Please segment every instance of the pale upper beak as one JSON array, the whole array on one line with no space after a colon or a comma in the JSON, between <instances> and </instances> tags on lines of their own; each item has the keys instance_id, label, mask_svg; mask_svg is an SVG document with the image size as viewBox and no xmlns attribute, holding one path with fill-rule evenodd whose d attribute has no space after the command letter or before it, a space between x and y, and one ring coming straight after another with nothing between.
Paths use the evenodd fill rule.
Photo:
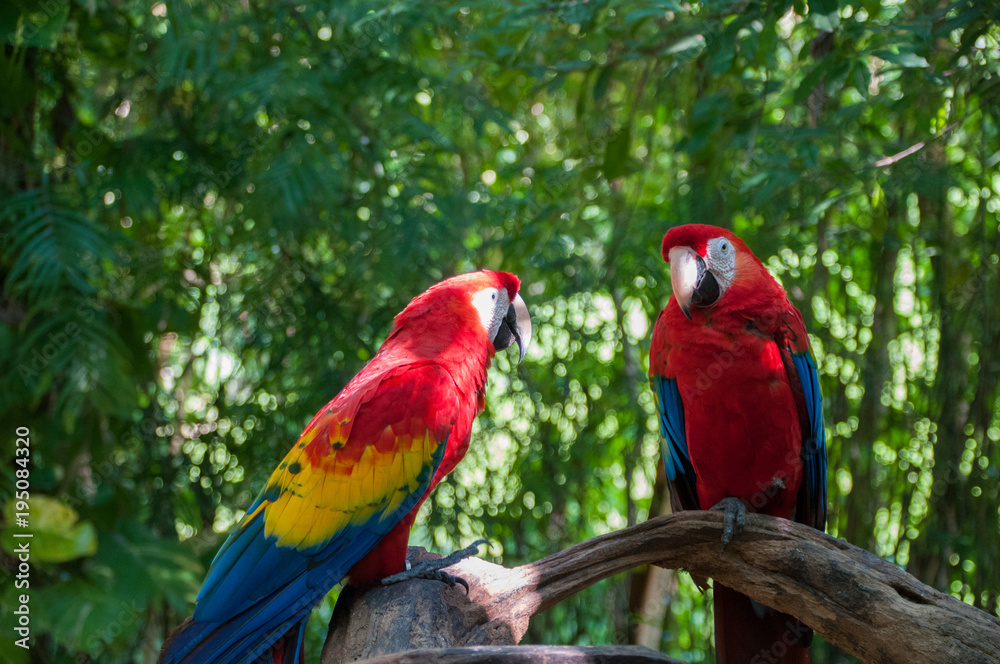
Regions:
<instances>
[{"instance_id":1,"label":"pale upper beak","mask_svg":"<svg viewBox=\"0 0 1000 664\"><path fill-rule=\"evenodd\" d=\"M690 306L693 295L705 271L704 261L691 247L673 247L669 252L670 274L673 294L682 312L688 320L691 320Z\"/></svg>"},{"instance_id":2,"label":"pale upper beak","mask_svg":"<svg viewBox=\"0 0 1000 664\"><path fill-rule=\"evenodd\" d=\"M724 289L704 258L689 247L674 247L669 252L671 279L674 295L682 312L688 320L692 320L691 311L692 305L702 308L712 307L723 294Z\"/></svg>"},{"instance_id":3,"label":"pale upper beak","mask_svg":"<svg viewBox=\"0 0 1000 664\"><path fill-rule=\"evenodd\" d=\"M714 306L724 294L732 278L733 267L724 260L719 268L724 271L724 276L721 280L712 268L711 254L701 255L689 246L670 248L668 255L673 293L679 307L688 320L692 321L691 306L704 310Z\"/></svg>"},{"instance_id":4,"label":"pale upper beak","mask_svg":"<svg viewBox=\"0 0 1000 664\"><path fill-rule=\"evenodd\" d=\"M526 305L518 293L511 302L498 331L493 341L495 349L499 351L508 347L516 341L519 351L519 362L523 360L530 342L532 331L530 317Z\"/></svg>"}]
</instances>

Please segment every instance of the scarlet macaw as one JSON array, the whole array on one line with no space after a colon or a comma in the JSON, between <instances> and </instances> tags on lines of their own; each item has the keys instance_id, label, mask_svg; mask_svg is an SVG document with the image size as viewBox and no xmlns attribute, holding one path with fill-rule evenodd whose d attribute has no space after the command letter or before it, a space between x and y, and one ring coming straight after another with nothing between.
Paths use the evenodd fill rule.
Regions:
<instances>
[{"instance_id":1,"label":"scarlet macaw","mask_svg":"<svg viewBox=\"0 0 1000 664\"><path fill-rule=\"evenodd\" d=\"M474 417L483 410L487 370L495 353L517 342L522 360L531 336L530 320L515 275L484 270L447 279L418 296L396 317L392 331L375 356L306 427L239 524L217 553L198 597L194 614L165 645L160 660L166 664L300 663L304 631L312 608L344 576L354 585L370 585L405 568L409 532L423 500L466 454Z\"/></svg>"},{"instance_id":2,"label":"scarlet macaw","mask_svg":"<svg viewBox=\"0 0 1000 664\"><path fill-rule=\"evenodd\" d=\"M664 442L662 452L674 510L711 508L725 510L724 548L745 523L745 509L798 521L824 531L826 518L826 458L821 396L816 368L802 317L781 287L744 243L730 231L709 225L692 224L671 228L664 237L661 253L670 266L673 295L655 323L650 352L650 381L656 400ZM795 619L776 612L716 583L714 589L716 648L719 663L776 662L807 662L812 632Z\"/></svg>"}]
</instances>

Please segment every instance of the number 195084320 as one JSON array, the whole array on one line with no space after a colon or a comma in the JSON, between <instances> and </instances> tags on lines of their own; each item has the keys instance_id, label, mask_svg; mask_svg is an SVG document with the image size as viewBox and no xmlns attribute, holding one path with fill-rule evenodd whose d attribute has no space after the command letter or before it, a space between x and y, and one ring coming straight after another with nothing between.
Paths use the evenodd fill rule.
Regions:
<instances>
[{"instance_id":1,"label":"number 195084320","mask_svg":"<svg viewBox=\"0 0 1000 664\"><path fill-rule=\"evenodd\" d=\"M16 481L15 508L17 512L16 516L20 524L20 519L28 519L28 506L30 483L30 470L29 466L31 453L30 442L30 430L26 427L18 427L15 432L17 436L14 460Z\"/></svg>"}]
</instances>

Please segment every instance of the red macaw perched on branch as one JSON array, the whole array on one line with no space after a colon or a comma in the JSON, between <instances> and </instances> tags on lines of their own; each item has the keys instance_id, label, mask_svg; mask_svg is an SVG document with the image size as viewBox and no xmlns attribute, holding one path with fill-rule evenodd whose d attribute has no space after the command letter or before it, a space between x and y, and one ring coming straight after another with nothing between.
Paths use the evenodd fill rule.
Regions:
<instances>
[{"instance_id":1,"label":"red macaw perched on branch","mask_svg":"<svg viewBox=\"0 0 1000 664\"><path fill-rule=\"evenodd\" d=\"M161 661L167 664L297 663L303 661L303 634L312 608L345 575L355 585L370 585L405 568L409 532L423 500L466 453L474 417L483 409L487 370L496 351L518 343L522 360L532 333L528 312L518 292L519 280L510 273L483 271L446 279L413 300L395 319L394 327L376 355L308 425L215 558L198 597L194 614L164 646ZM444 565L410 570L419 577Z\"/></svg>"},{"instance_id":2,"label":"red macaw perched on branch","mask_svg":"<svg viewBox=\"0 0 1000 664\"><path fill-rule=\"evenodd\" d=\"M723 548L743 529L746 509L801 522L823 531L826 518L826 459L821 397L817 374L802 316L788 300L786 293L742 241L729 231L712 226L691 224L672 228L664 237L661 253L670 266L673 295L655 324L650 353L650 377L664 437L663 456L675 511L710 508L725 510ZM717 583L714 587L716 646L719 663L807 662L812 632L795 619L775 611Z\"/></svg>"}]
</instances>

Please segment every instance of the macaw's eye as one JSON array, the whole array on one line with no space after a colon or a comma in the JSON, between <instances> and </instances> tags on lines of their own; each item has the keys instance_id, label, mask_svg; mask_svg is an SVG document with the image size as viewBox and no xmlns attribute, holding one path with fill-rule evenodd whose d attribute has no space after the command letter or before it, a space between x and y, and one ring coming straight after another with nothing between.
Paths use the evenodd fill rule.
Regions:
<instances>
[{"instance_id":1,"label":"macaw's eye","mask_svg":"<svg viewBox=\"0 0 1000 664\"><path fill-rule=\"evenodd\" d=\"M492 300L496 300L496 296L497 297L496 293L492 293L491 298Z\"/></svg>"},{"instance_id":2,"label":"macaw's eye","mask_svg":"<svg viewBox=\"0 0 1000 664\"><path fill-rule=\"evenodd\" d=\"M720 247L720 251L724 254L728 253L730 249L730 245L727 241L723 241Z\"/></svg>"}]
</instances>

